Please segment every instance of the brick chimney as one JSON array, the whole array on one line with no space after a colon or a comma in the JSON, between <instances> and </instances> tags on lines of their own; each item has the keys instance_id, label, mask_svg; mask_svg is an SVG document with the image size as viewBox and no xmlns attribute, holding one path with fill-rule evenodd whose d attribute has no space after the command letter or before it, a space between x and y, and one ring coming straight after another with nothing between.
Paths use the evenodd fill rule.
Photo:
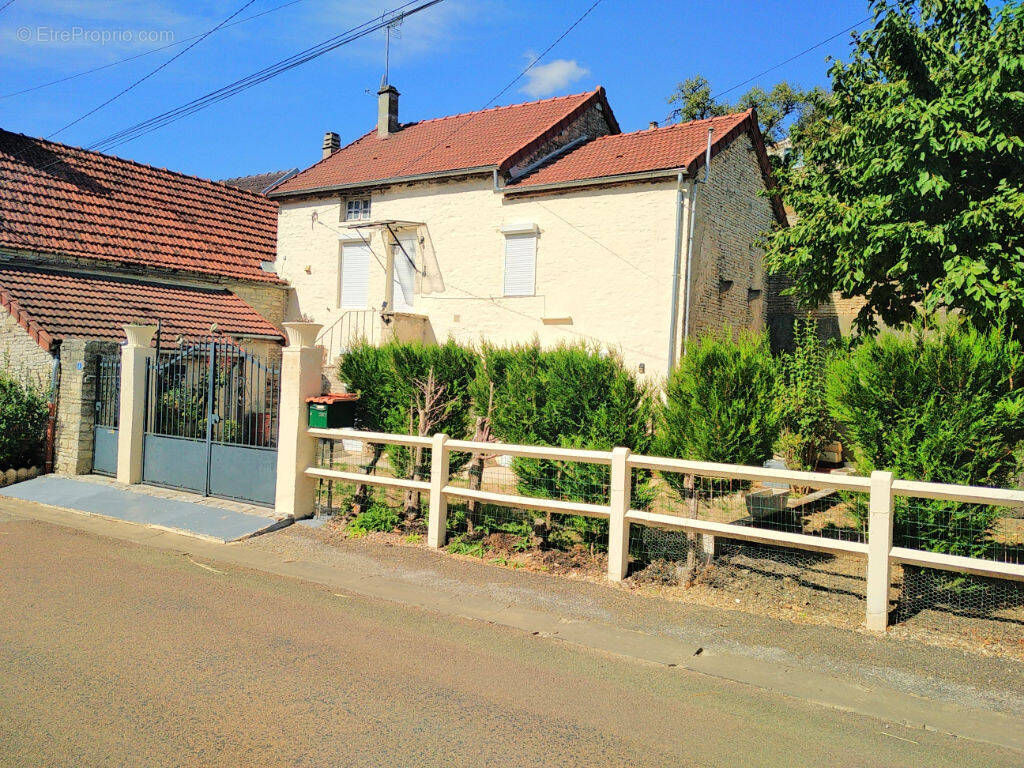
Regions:
<instances>
[{"instance_id":1,"label":"brick chimney","mask_svg":"<svg viewBox=\"0 0 1024 768\"><path fill-rule=\"evenodd\" d=\"M338 133L334 132L326 132L324 136L322 148L322 158L326 159L329 156L340 149L340 138Z\"/></svg>"},{"instance_id":2,"label":"brick chimney","mask_svg":"<svg viewBox=\"0 0 1024 768\"><path fill-rule=\"evenodd\" d=\"M398 99L400 95L396 88L390 85L383 85L378 94L378 119L377 132L379 138L385 138L399 130L398 113Z\"/></svg>"}]
</instances>

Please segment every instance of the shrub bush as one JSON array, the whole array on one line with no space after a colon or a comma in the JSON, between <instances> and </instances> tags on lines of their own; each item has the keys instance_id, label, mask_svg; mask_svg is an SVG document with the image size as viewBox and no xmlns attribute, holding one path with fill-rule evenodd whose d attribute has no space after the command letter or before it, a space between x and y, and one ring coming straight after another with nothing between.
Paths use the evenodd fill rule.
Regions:
<instances>
[{"instance_id":1,"label":"shrub bush","mask_svg":"<svg viewBox=\"0 0 1024 768\"><path fill-rule=\"evenodd\" d=\"M908 335L885 334L862 342L849 357L835 360L829 370L828 398L831 411L854 449L858 471L866 474L876 469L889 470L902 479L993 486L1009 485L1020 470L1019 448L1024 436L1024 349L997 329L982 333L955 321L931 331L918 326ZM932 551L969 556L983 556L988 548L988 533L997 508L896 498L895 537Z\"/></svg>"},{"instance_id":2,"label":"shrub bush","mask_svg":"<svg viewBox=\"0 0 1024 768\"><path fill-rule=\"evenodd\" d=\"M812 318L808 317L794 322L794 349L792 353L782 355L779 360L780 383L778 405L780 420L780 435L776 445L777 452L783 456L789 469L814 470L821 450L836 438L835 423L830 413L826 394L828 362L832 355L819 337L817 322Z\"/></svg>"},{"instance_id":3,"label":"shrub bush","mask_svg":"<svg viewBox=\"0 0 1024 768\"><path fill-rule=\"evenodd\" d=\"M347 526L346 531L350 536L359 537L373 531L382 532L391 532L400 526L401 520L397 513L383 502L374 501L366 511L359 514Z\"/></svg>"},{"instance_id":4,"label":"shrub bush","mask_svg":"<svg viewBox=\"0 0 1024 768\"><path fill-rule=\"evenodd\" d=\"M473 399L478 413L484 415L493 390L493 408L490 415L493 436L506 442L604 450L623 445L641 453L650 449L653 397L650 388L637 380L616 355L587 344L565 344L552 349L543 349L536 343L503 348L484 345L477 376L472 385ZM546 498L559 498L585 502L607 503L608 466L518 458L512 460L520 494ZM597 547L606 541L607 521L567 515L561 528L582 543Z\"/></svg>"},{"instance_id":5,"label":"shrub bush","mask_svg":"<svg viewBox=\"0 0 1024 768\"><path fill-rule=\"evenodd\" d=\"M48 415L48 407L46 397L36 389L23 385L5 373L0 372L0 469L27 467L41 463Z\"/></svg>"},{"instance_id":6,"label":"shrub bush","mask_svg":"<svg viewBox=\"0 0 1024 768\"><path fill-rule=\"evenodd\" d=\"M772 456L772 448L779 434L779 414L777 404L777 368L770 352L766 337L743 332L735 336L727 329L721 333L708 335L693 343L669 378L666 402L660 412L656 442L657 452L668 457L759 466ZM668 472L664 479L681 492L684 476Z\"/></svg>"}]
</instances>

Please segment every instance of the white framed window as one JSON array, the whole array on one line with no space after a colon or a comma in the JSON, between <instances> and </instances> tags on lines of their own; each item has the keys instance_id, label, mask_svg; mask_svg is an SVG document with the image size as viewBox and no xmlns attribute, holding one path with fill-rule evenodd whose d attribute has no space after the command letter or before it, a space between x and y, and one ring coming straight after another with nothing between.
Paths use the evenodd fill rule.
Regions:
<instances>
[{"instance_id":1,"label":"white framed window","mask_svg":"<svg viewBox=\"0 0 1024 768\"><path fill-rule=\"evenodd\" d=\"M535 230L526 232L506 232L505 240L503 295L508 297L527 296L535 296L536 266L536 255L537 235Z\"/></svg>"},{"instance_id":2,"label":"white framed window","mask_svg":"<svg viewBox=\"0 0 1024 768\"><path fill-rule=\"evenodd\" d=\"M345 309L368 309L369 295L369 269L371 254L369 245L362 242L346 242L341 245L339 285L339 307Z\"/></svg>"},{"instance_id":3,"label":"white framed window","mask_svg":"<svg viewBox=\"0 0 1024 768\"><path fill-rule=\"evenodd\" d=\"M393 244L392 249L394 262L393 279L393 312L413 312L415 288L417 270L416 239L415 235L399 235L397 243Z\"/></svg>"},{"instance_id":4,"label":"white framed window","mask_svg":"<svg viewBox=\"0 0 1024 768\"><path fill-rule=\"evenodd\" d=\"M347 199L345 203L345 221L351 221L366 220L370 219L371 205L371 201L369 197L363 198L355 198Z\"/></svg>"}]
</instances>

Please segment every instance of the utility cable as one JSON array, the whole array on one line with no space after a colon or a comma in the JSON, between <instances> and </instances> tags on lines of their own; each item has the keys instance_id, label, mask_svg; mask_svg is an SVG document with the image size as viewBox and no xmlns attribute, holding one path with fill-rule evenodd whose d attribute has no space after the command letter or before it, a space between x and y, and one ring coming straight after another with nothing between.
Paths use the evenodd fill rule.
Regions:
<instances>
[{"instance_id":1,"label":"utility cable","mask_svg":"<svg viewBox=\"0 0 1024 768\"><path fill-rule=\"evenodd\" d=\"M49 87L55 85L141 58L154 53L181 45L201 37L201 35L194 35L188 37L105 64L87 69L50 81L0 95L0 100L9 98ZM250 21L304 1L306 0L290 0L290 1L249 16L222 25L218 30L219 31ZM9 4L15 0L10 0ZM0 11L4 10L0 6Z\"/></svg>"},{"instance_id":2,"label":"utility cable","mask_svg":"<svg viewBox=\"0 0 1024 768\"><path fill-rule=\"evenodd\" d=\"M188 45L188 46L171 57L142 77L138 79L116 94L94 108L50 134L47 138L55 136L99 111L126 94L175 61L222 27L232 19L255 2L255 0L249 0L229 16Z\"/></svg>"}]
</instances>

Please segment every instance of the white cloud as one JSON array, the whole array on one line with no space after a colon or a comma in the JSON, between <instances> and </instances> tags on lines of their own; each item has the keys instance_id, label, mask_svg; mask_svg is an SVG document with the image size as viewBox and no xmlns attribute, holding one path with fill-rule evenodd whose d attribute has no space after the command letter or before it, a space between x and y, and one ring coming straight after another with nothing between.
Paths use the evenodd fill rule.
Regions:
<instances>
[{"instance_id":1,"label":"white cloud","mask_svg":"<svg viewBox=\"0 0 1024 768\"><path fill-rule=\"evenodd\" d=\"M579 65L576 60L558 59L545 64L536 65L526 73L527 81L520 90L533 98L537 98L549 95L564 89L574 82L590 74L588 69ZM535 59L535 54L527 53L527 58L531 60Z\"/></svg>"}]
</instances>

